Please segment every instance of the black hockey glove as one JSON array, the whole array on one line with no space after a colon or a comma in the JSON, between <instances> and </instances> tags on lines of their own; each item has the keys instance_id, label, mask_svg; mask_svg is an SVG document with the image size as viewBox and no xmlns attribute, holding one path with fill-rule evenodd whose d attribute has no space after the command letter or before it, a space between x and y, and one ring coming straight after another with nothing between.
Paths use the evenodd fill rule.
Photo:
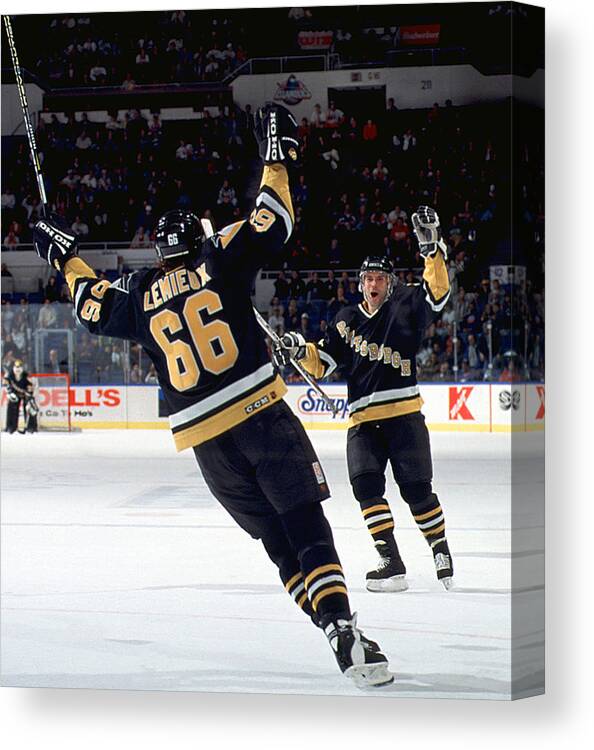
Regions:
<instances>
[{"instance_id":1,"label":"black hockey glove","mask_svg":"<svg viewBox=\"0 0 594 750\"><path fill-rule=\"evenodd\" d=\"M291 360L299 360L305 357L306 349L306 342L304 338L301 334L294 332L290 332L283 335L280 339L280 344L274 344L272 354L274 364L278 367L282 367L290 364Z\"/></svg>"},{"instance_id":2,"label":"black hockey glove","mask_svg":"<svg viewBox=\"0 0 594 750\"><path fill-rule=\"evenodd\" d=\"M51 214L49 219L44 219L37 221L33 229L33 241L37 254L51 266L61 271L68 260L77 254L77 241L76 237L63 218L55 214Z\"/></svg>"},{"instance_id":3,"label":"black hockey glove","mask_svg":"<svg viewBox=\"0 0 594 750\"><path fill-rule=\"evenodd\" d=\"M286 164L296 164L299 158L299 150L300 146L297 134L298 125L293 115L283 106L271 104L267 104L257 111L255 118L254 134L258 145L259 154L265 164L281 163Z\"/></svg>"},{"instance_id":4,"label":"black hockey glove","mask_svg":"<svg viewBox=\"0 0 594 750\"><path fill-rule=\"evenodd\" d=\"M11 388L7 388L7 391L8 399L14 403L19 401L19 397L17 393Z\"/></svg>"},{"instance_id":5,"label":"black hockey glove","mask_svg":"<svg viewBox=\"0 0 594 750\"><path fill-rule=\"evenodd\" d=\"M439 249L447 259L447 246L443 238L438 216L433 208L426 206L420 206L412 216L413 229L419 243L420 252L423 257L434 256Z\"/></svg>"}]
</instances>

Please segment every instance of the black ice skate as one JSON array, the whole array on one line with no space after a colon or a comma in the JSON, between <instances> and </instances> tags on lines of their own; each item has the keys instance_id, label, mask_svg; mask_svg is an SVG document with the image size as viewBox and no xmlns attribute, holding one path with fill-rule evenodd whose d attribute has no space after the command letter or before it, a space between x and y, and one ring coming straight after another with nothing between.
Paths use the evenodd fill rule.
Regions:
<instances>
[{"instance_id":1,"label":"black ice skate","mask_svg":"<svg viewBox=\"0 0 594 750\"><path fill-rule=\"evenodd\" d=\"M453 586L453 564L447 541L446 539L441 539L431 543L431 548L433 553L437 576L438 579L443 585L446 590L450 590Z\"/></svg>"},{"instance_id":2,"label":"black ice skate","mask_svg":"<svg viewBox=\"0 0 594 750\"><path fill-rule=\"evenodd\" d=\"M388 661L379 649L378 644L368 640L356 626L356 613L351 620L343 619L338 619L327 624L324 630L332 648L341 671L359 687L380 686L392 683L394 678L388 670ZM377 651L368 647L362 640L377 647Z\"/></svg>"},{"instance_id":3,"label":"black ice skate","mask_svg":"<svg viewBox=\"0 0 594 750\"><path fill-rule=\"evenodd\" d=\"M405 577L406 573L406 569L404 564L401 559L395 540L393 538L388 541L380 541L376 542L375 546L380 556L380 560L376 569L368 572L366 576L366 588L372 592L400 592L408 589L408 584Z\"/></svg>"}]
</instances>

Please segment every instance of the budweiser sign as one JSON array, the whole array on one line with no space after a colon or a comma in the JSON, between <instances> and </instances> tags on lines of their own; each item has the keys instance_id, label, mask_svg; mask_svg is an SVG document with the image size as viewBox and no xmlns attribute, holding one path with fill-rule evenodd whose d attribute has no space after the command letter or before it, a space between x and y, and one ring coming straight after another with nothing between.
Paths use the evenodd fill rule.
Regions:
<instances>
[{"instance_id":1,"label":"budweiser sign","mask_svg":"<svg viewBox=\"0 0 594 750\"><path fill-rule=\"evenodd\" d=\"M399 27L399 31L396 36L400 46L434 46L439 44L440 34L440 24L428 24L424 25L404 26Z\"/></svg>"},{"instance_id":2,"label":"budweiser sign","mask_svg":"<svg viewBox=\"0 0 594 750\"><path fill-rule=\"evenodd\" d=\"M331 30L326 31L303 31L299 32L297 39L300 48L304 50L326 50L330 48L333 42L333 36L334 32Z\"/></svg>"},{"instance_id":3,"label":"budweiser sign","mask_svg":"<svg viewBox=\"0 0 594 750\"><path fill-rule=\"evenodd\" d=\"M449 420L475 420L468 407L467 402L474 388L473 386L459 388L451 386L449 389Z\"/></svg>"}]
</instances>

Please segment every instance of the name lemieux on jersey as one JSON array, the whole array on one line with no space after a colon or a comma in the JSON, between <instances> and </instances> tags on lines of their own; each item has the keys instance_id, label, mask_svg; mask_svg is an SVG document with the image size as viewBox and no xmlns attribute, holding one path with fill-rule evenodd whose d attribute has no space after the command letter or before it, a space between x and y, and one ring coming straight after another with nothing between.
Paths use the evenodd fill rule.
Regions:
<instances>
[{"instance_id":1,"label":"name lemieux on jersey","mask_svg":"<svg viewBox=\"0 0 594 750\"><path fill-rule=\"evenodd\" d=\"M292 232L294 217L286 169L281 165L265 166L255 208L249 218L227 226L208 240L198 268L181 267L167 272L156 268L125 275L113 282L98 280L92 269L78 257L68 260L64 272L75 304L76 317L91 333L126 339L139 343L154 364L169 412L170 425L177 450L195 446L224 432L281 399L286 392L286 386L271 364L264 338L253 313L251 291L258 270L280 251Z\"/></svg>"}]
</instances>

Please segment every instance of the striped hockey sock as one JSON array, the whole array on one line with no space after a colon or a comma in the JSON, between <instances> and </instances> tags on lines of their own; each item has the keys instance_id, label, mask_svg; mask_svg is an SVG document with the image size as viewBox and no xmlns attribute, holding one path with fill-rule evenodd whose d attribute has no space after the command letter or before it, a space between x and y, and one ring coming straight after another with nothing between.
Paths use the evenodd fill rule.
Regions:
<instances>
[{"instance_id":1,"label":"striped hockey sock","mask_svg":"<svg viewBox=\"0 0 594 750\"><path fill-rule=\"evenodd\" d=\"M287 592L301 609L308 616L317 624L318 619L314 611L305 589L305 584L303 575L300 571L291 576L287 581L283 581Z\"/></svg>"},{"instance_id":2,"label":"striped hockey sock","mask_svg":"<svg viewBox=\"0 0 594 750\"><path fill-rule=\"evenodd\" d=\"M363 501L360 501L361 509L365 522L375 545L379 541L386 541L393 537L394 521L388 502L382 498Z\"/></svg>"},{"instance_id":3,"label":"striped hockey sock","mask_svg":"<svg viewBox=\"0 0 594 750\"><path fill-rule=\"evenodd\" d=\"M445 539L445 521L442 509L436 494L433 493L422 503L411 506L411 511L418 526L430 546L439 540Z\"/></svg>"},{"instance_id":4,"label":"striped hockey sock","mask_svg":"<svg viewBox=\"0 0 594 750\"><path fill-rule=\"evenodd\" d=\"M342 568L338 556L334 547L326 544L321 544L310 548L303 553L301 559L301 567L304 578L303 582L308 599L315 614L320 619L328 615L341 615L350 611L347 588Z\"/></svg>"}]
</instances>

